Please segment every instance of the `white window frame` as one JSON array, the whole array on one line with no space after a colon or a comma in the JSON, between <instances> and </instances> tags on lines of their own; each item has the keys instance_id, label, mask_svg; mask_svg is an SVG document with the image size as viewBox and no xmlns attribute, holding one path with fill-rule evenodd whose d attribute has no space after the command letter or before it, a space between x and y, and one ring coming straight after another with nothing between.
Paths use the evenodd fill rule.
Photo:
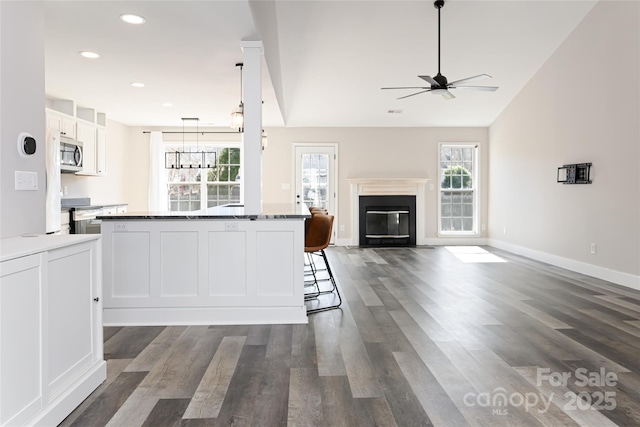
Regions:
<instances>
[{"instance_id":1,"label":"white window frame","mask_svg":"<svg viewBox=\"0 0 640 427\"><path fill-rule=\"evenodd\" d=\"M208 148L216 148L220 149L227 148L240 148L240 170L239 175L242 176L243 161L244 159L242 142L227 141L223 142L217 141L216 142L206 141L192 142L184 143L180 141L163 141L163 153L162 157L164 166L165 153L168 147L176 147L180 149L184 148L186 152L190 148L197 148L200 150L205 150ZM189 185L200 184L200 209L207 209L207 184L209 183L206 179L202 179L198 182L184 182ZM171 202L169 191L170 186L177 183L174 181L170 181L167 177L162 190L166 195L167 208L170 212ZM236 182L240 187L240 204L243 204L243 182L241 178L239 181L229 181L229 183ZM201 177L206 173L207 169L201 168ZM219 180L218 183L224 184L224 182ZM220 161L216 155L216 162Z\"/></svg>"},{"instance_id":2,"label":"white window frame","mask_svg":"<svg viewBox=\"0 0 640 427\"><path fill-rule=\"evenodd\" d=\"M437 206L438 214L438 236L449 237L459 237L480 236L479 226L481 209L480 204L480 190L481 184L480 182L481 144L477 142L442 142L438 144L437 160L438 164L438 172L437 176L438 184ZM442 175L443 171L441 159L441 155L443 147L471 147L475 148L474 152L472 181L473 185L472 189L473 193L473 227L472 231L442 231L442 191L451 191L451 189L442 189Z\"/></svg>"}]
</instances>

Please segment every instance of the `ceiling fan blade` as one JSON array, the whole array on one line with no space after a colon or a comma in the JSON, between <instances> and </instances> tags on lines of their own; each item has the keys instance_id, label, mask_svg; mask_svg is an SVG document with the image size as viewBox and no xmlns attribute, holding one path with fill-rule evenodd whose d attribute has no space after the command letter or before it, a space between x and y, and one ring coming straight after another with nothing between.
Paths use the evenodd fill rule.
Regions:
<instances>
[{"instance_id":1,"label":"ceiling fan blade","mask_svg":"<svg viewBox=\"0 0 640 427\"><path fill-rule=\"evenodd\" d=\"M410 97L427 92L431 91L431 89L427 89L425 90L408 95L402 97L396 98L399 99L404 99Z\"/></svg>"},{"instance_id":2,"label":"ceiling fan blade","mask_svg":"<svg viewBox=\"0 0 640 427\"><path fill-rule=\"evenodd\" d=\"M432 85L439 86L439 83L436 81L430 76L426 75L427 76L417 76L420 78L426 81Z\"/></svg>"},{"instance_id":3,"label":"ceiling fan blade","mask_svg":"<svg viewBox=\"0 0 640 427\"><path fill-rule=\"evenodd\" d=\"M454 85L468 83L468 82L484 80L490 78L491 78L491 76L487 74L483 74L475 76L474 76L462 79L452 82L448 83L451 85Z\"/></svg>"},{"instance_id":4,"label":"ceiling fan blade","mask_svg":"<svg viewBox=\"0 0 640 427\"><path fill-rule=\"evenodd\" d=\"M425 87L383 87L382 90L397 89L429 89L431 88Z\"/></svg>"},{"instance_id":5,"label":"ceiling fan blade","mask_svg":"<svg viewBox=\"0 0 640 427\"><path fill-rule=\"evenodd\" d=\"M440 93L445 100L448 100L456 98L452 93L447 90L445 90Z\"/></svg>"},{"instance_id":6,"label":"ceiling fan blade","mask_svg":"<svg viewBox=\"0 0 640 427\"><path fill-rule=\"evenodd\" d=\"M498 87L490 86L450 86L447 88L452 89L467 89L485 91L495 91L499 88Z\"/></svg>"}]
</instances>

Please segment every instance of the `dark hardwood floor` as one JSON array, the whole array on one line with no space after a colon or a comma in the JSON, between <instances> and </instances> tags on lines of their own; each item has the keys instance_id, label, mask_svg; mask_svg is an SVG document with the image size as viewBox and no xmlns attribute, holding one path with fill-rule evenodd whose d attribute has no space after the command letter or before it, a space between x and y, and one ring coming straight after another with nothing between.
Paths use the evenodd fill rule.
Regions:
<instances>
[{"instance_id":1,"label":"dark hardwood floor","mask_svg":"<svg viewBox=\"0 0 640 427\"><path fill-rule=\"evenodd\" d=\"M445 247L363 249L338 247L326 251L344 298L342 309L312 314L307 325L105 327L104 336L109 378L60 425L65 426L356 426L640 426L640 292L490 248L484 248L507 262L466 263Z\"/></svg>"}]
</instances>

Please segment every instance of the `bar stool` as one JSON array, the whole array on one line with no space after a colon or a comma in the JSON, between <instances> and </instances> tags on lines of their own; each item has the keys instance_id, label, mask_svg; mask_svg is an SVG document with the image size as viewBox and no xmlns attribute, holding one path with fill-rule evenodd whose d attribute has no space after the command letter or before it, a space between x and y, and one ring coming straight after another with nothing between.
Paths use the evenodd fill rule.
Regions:
<instances>
[{"instance_id":1,"label":"bar stool","mask_svg":"<svg viewBox=\"0 0 640 427\"><path fill-rule=\"evenodd\" d=\"M328 215L328 210L324 208L320 207L312 207L314 206L308 208L312 216L320 214L323 215ZM316 267L313 258L310 254L308 257L308 265L305 261L305 271L310 271L307 269L312 269L317 268ZM310 220L306 219L305 222L305 237L307 234L310 223ZM320 268L320 270L325 270L325 268ZM318 269L316 269L317 273Z\"/></svg>"},{"instance_id":2,"label":"bar stool","mask_svg":"<svg viewBox=\"0 0 640 427\"><path fill-rule=\"evenodd\" d=\"M314 280L307 283L315 288L315 292L305 293L305 300L317 299L321 295L332 294L335 292L338 298L338 304L306 310L308 314L337 308L341 305L342 301L341 297L327 258L324 249L328 247L330 241L334 216L326 214L312 214L311 218L307 220L309 222L307 232L305 238L305 252L309 258L310 262L310 270ZM313 255L318 255L323 259L328 278L322 279L318 277L318 269L316 268L312 258ZM332 287L328 290L322 290L320 286L320 282L329 281Z\"/></svg>"}]
</instances>

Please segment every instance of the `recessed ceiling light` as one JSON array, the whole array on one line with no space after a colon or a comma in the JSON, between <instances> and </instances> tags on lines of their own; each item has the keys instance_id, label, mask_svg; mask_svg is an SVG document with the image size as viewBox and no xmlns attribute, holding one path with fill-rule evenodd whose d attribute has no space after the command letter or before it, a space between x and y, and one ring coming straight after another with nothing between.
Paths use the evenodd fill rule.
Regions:
<instances>
[{"instance_id":1,"label":"recessed ceiling light","mask_svg":"<svg viewBox=\"0 0 640 427\"><path fill-rule=\"evenodd\" d=\"M81 50L80 55L86 58L93 59L101 58L99 57L101 56L97 53L89 51L82 51Z\"/></svg>"},{"instance_id":2,"label":"recessed ceiling light","mask_svg":"<svg viewBox=\"0 0 640 427\"><path fill-rule=\"evenodd\" d=\"M130 84L132 85L131 86L138 88L141 88L145 86L145 84L143 83L138 82L134 82Z\"/></svg>"},{"instance_id":3,"label":"recessed ceiling light","mask_svg":"<svg viewBox=\"0 0 640 427\"><path fill-rule=\"evenodd\" d=\"M142 24L146 22L145 18L141 16L133 14L123 14L119 16L121 20L127 23L134 24Z\"/></svg>"},{"instance_id":4,"label":"recessed ceiling light","mask_svg":"<svg viewBox=\"0 0 640 427\"><path fill-rule=\"evenodd\" d=\"M172 107L173 105L173 104L169 102L166 102L161 105L164 107Z\"/></svg>"}]
</instances>

